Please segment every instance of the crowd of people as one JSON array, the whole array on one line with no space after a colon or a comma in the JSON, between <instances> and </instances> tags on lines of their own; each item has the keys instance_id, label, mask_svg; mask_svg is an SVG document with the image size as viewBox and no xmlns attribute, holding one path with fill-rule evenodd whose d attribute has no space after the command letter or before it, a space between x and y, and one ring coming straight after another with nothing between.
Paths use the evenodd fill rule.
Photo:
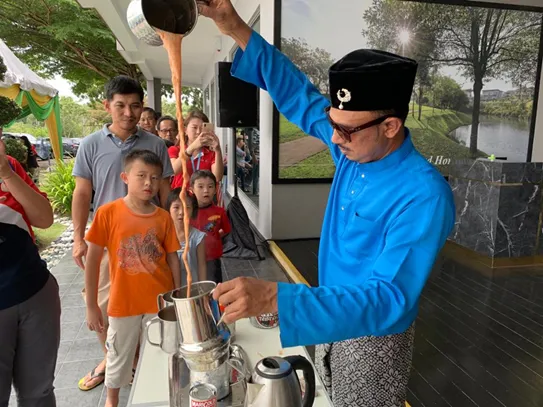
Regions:
<instances>
[{"instance_id":1,"label":"crowd of people","mask_svg":"<svg viewBox=\"0 0 543 407\"><path fill-rule=\"evenodd\" d=\"M89 391L104 383L107 387L107 407L117 406L120 388L131 383L139 357L140 334L146 322L157 313L157 295L186 284L188 272L181 259L189 241L188 263L193 281L211 280L217 283L222 282L221 258L223 251L222 240L232 229L223 206L217 205L218 185L223 177L224 162L218 137L203 123L209 123L208 116L197 110L188 113L184 121L187 150L181 151L177 121L169 116L160 116L152 109L144 106L144 92L138 81L121 75L107 82L105 107L112 122L82 140L74 165L75 188L72 209L74 232L73 258L85 274L85 287L82 292L87 308L87 324L97 335L104 352L104 360L78 382L79 389ZM20 163L6 155L4 145L0 140L0 260L3 278L0 282L0 331L10 334L0 336L0 405L7 405L13 383L20 407L55 406L53 382L60 337L60 301L58 284L39 254L31 227L47 228L53 223L53 212L46 195L39 190ZM186 214L180 199L183 181L182 156L187 157L188 167ZM189 236L185 236L184 217L190 218ZM16 252L22 256L12 256Z\"/></svg>"},{"instance_id":2,"label":"crowd of people","mask_svg":"<svg viewBox=\"0 0 543 407\"><path fill-rule=\"evenodd\" d=\"M107 389L107 406L117 406L119 389L132 381L138 359L139 335L143 326L157 311L157 295L179 287L186 282L187 271L182 260L187 238L189 243L189 267L193 281L206 280L222 283L222 240L230 231L230 224L223 207L217 205L217 186L223 176L223 160L219 139L204 124L210 121L202 111L190 111L184 120L186 151L181 151L177 120L169 116L159 116L153 109L143 106L143 91L137 81L121 76L111 80L106 87L106 108L111 116L111 123L82 140L73 170L76 181L73 203L74 243L73 256L77 264L85 270L85 288L83 292L87 306L87 322L90 329L96 332L105 356L102 362L79 381L79 389L88 391L105 382ZM184 213L179 194L183 185L183 157L187 160L188 213ZM91 197L93 201L93 218L90 229L86 233ZM185 216L190 219L191 229L186 237L183 223Z\"/></svg>"}]
</instances>

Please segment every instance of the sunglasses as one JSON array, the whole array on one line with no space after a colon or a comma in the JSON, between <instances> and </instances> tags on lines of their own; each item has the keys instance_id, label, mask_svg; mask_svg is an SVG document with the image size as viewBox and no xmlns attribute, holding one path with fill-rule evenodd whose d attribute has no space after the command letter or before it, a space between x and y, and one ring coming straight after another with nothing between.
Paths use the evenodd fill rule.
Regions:
<instances>
[{"instance_id":1,"label":"sunglasses","mask_svg":"<svg viewBox=\"0 0 543 407\"><path fill-rule=\"evenodd\" d=\"M351 138L352 134L356 133L365 129L378 125L382 123L387 119L393 117L398 117L394 115L385 115L381 117L354 128L346 126L340 124L335 122L330 116L330 112L331 106L327 106L325 110L328 120L333 128L343 140L347 142L351 142Z\"/></svg>"}]
</instances>

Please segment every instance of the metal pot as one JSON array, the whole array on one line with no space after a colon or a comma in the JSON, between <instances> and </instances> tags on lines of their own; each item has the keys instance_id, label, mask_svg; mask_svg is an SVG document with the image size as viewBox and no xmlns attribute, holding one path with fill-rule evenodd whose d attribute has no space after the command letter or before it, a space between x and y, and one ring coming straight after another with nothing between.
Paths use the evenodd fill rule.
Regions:
<instances>
[{"instance_id":1,"label":"metal pot","mask_svg":"<svg viewBox=\"0 0 543 407\"><path fill-rule=\"evenodd\" d=\"M196 0L141 0L142 11L148 24L152 27L167 32L187 36L192 32L197 22L199 13Z\"/></svg>"},{"instance_id":2,"label":"metal pot","mask_svg":"<svg viewBox=\"0 0 543 407\"><path fill-rule=\"evenodd\" d=\"M127 20L129 27L135 36L140 40L151 46L161 46L163 43L160 37L153 27L150 26L147 21L143 12L142 5L142 0L132 0L127 9Z\"/></svg>"}]
</instances>

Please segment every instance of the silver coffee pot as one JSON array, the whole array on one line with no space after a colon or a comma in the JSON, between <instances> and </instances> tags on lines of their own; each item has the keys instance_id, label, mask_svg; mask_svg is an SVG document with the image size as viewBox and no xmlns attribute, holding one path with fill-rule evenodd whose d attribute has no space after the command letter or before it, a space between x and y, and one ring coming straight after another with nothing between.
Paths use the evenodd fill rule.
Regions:
<instances>
[{"instance_id":1,"label":"silver coffee pot","mask_svg":"<svg viewBox=\"0 0 543 407\"><path fill-rule=\"evenodd\" d=\"M127 21L130 28L136 37L140 40L152 46L158 46L162 45L162 41L156 30L187 36L192 32L196 25L199 13L196 0L132 0L127 9Z\"/></svg>"},{"instance_id":2,"label":"silver coffee pot","mask_svg":"<svg viewBox=\"0 0 543 407\"><path fill-rule=\"evenodd\" d=\"M288 356L283 358L277 357L268 357L259 361L255 367L251 379L247 385L247 390L244 407L311 407L314 401L316 385L315 384L315 374L312 364L305 358L301 356ZM302 371L305 384L305 391L303 397L301 388L296 371L298 370Z\"/></svg>"}]
</instances>

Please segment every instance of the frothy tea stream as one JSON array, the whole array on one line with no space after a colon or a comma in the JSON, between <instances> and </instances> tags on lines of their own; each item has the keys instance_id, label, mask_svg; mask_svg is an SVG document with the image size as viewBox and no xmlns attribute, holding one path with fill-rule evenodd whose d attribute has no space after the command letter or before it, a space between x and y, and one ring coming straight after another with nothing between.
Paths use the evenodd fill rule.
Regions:
<instances>
[{"instance_id":1,"label":"frothy tea stream","mask_svg":"<svg viewBox=\"0 0 543 407\"><path fill-rule=\"evenodd\" d=\"M189 183L189 179L187 169L187 162L185 136L182 108L182 56L181 52L183 35L156 30L158 33L168 54L168 58L172 77L172 83L175 97L176 111L176 116L178 123L178 135L181 147L180 154L182 161L183 183L180 198L183 206L184 216L185 244L185 248L182 257L186 272L187 290L186 298L189 298L192 281L192 275L188 261L190 224L190 220L187 209L187 195L186 187Z\"/></svg>"}]
</instances>

